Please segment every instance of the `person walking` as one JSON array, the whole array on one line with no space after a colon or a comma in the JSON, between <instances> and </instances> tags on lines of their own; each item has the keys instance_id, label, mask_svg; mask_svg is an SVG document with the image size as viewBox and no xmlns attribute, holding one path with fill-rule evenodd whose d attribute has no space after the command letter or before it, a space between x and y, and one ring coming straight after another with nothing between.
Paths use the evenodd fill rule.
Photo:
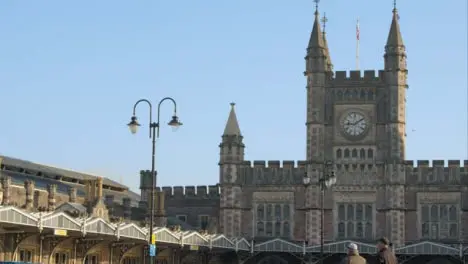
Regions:
<instances>
[{"instance_id":1,"label":"person walking","mask_svg":"<svg viewBox=\"0 0 468 264\"><path fill-rule=\"evenodd\" d=\"M377 264L398 264L397 258L396 257L394 253L390 248L391 244L387 238L383 237L384 238L380 238L377 242L377 247L378 251L377 260L378 260Z\"/></svg>"},{"instance_id":2,"label":"person walking","mask_svg":"<svg viewBox=\"0 0 468 264\"><path fill-rule=\"evenodd\" d=\"M347 247L347 256L342 260L340 264L367 264L367 260L363 257L359 255L358 246L354 243L350 243Z\"/></svg>"}]
</instances>

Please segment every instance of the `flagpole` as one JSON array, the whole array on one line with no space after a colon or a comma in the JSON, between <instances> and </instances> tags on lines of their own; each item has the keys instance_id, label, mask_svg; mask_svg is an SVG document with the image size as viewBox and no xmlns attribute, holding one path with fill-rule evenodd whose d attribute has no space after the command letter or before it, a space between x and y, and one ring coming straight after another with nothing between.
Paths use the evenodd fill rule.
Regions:
<instances>
[{"instance_id":1,"label":"flagpole","mask_svg":"<svg viewBox=\"0 0 468 264\"><path fill-rule=\"evenodd\" d=\"M356 69L359 70L360 70L359 56L360 56L360 31L359 18L357 19L356 30Z\"/></svg>"}]
</instances>

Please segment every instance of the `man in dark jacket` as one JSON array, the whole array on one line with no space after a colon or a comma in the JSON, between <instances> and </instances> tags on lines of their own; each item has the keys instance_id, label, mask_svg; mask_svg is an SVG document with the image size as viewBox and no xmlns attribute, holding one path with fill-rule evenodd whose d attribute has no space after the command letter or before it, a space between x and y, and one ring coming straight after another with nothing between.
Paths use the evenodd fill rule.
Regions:
<instances>
[{"instance_id":1,"label":"man in dark jacket","mask_svg":"<svg viewBox=\"0 0 468 264\"><path fill-rule=\"evenodd\" d=\"M378 260L378 264L398 264L397 258L393 252L390 248L390 243L388 239L384 237L377 241L378 254L377 258Z\"/></svg>"},{"instance_id":2,"label":"man in dark jacket","mask_svg":"<svg viewBox=\"0 0 468 264\"><path fill-rule=\"evenodd\" d=\"M367 260L361 256L359 254L358 248L356 244L355 243L351 243L347 246L348 252L348 253L346 257L342 260L340 264L367 264Z\"/></svg>"}]
</instances>

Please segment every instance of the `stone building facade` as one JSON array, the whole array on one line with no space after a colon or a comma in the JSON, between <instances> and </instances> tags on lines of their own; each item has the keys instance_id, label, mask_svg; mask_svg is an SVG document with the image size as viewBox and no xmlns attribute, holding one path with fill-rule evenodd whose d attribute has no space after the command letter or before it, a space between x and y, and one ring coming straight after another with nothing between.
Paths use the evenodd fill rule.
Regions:
<instances>
[{"instance_id":1,"label":"stone building facade","mask_svg":"<svg viewBox=\"0 0 468 264\"><path fill-rule=\"evenodd\" d=\"M307 106L306 124L307 134L306 142L307 152L305 161L245 161L244 156L245 147L233 103L221 141L219 165L220 169L219 185L209 187L209 193L205 187L163 187L166 197L166 213L198 228L207 225L207 221L220 232L230 237L244 237L258 241L276 238L281 238L292 241L306 241L310 244L320 244L320 188L315 184L326 172L324 162L332 161L338 184L325 192L324 211L324 239L331 242L350 238L359 241L372 241L381 236L388 236L396 246L423 240L457 243L468 240L468 161L419 160L415 162L405 160L406 132L406 102L407 76L406 51L400 29L397 9L393 13L384 55L384 70L346 71L334 71L325 33L321 30L319 12L315 12L315 20L307 49L305 70ZM313 182L307 187L303 185L303 177L307 173Z\"/></svg>"}]
</instances>

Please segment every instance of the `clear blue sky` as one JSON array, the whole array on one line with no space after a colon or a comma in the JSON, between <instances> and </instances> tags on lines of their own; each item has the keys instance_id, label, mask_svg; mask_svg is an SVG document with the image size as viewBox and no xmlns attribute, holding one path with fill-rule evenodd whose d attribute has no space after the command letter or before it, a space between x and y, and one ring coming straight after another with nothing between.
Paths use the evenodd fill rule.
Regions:
<instances>
[{"instance_id":1,"label":"clear blue sky","mask_svg":"<svg viewBox=\"0 0 468 264\"><path fill-rule=\"evenodd\" d=\"M0 135L0 154L52 165L100 174L118 181L121 177L133 190L139 187L139 169L149 169L151 146L146 129L142 129L138 135L131 135L126 127L135 101L146 97L156 104L161 97L172 96L177 100L183 126L175 133L163 126L157 148L158 185L196 185L215 184L218 180L218 146L232 100L237 103L237 114L245 139L247 160L299 160L305 158L305 102L304 55L312 25L314 8L312 0L282 1L278 0L128 1L120 0L80 1L47 0L37 1L1 0L0 5L0 109L2 116ZM467 0L452 0L431 4L419 1L399 1L401 29L408 53L410 87L407 98L408 159L467 159ZM361 69L379 69L383 67L383 51L391 20L392 0L369 1L323 0L319 8L328 15L327 34L335 70L349 70L355 68L355 21L360 17L361 33ZM141 122L147 125L148 109L143 105L137 110ZM166 104L162 110L162 121L169 121L173 106Z\"/></svg>"}]
</instances>

